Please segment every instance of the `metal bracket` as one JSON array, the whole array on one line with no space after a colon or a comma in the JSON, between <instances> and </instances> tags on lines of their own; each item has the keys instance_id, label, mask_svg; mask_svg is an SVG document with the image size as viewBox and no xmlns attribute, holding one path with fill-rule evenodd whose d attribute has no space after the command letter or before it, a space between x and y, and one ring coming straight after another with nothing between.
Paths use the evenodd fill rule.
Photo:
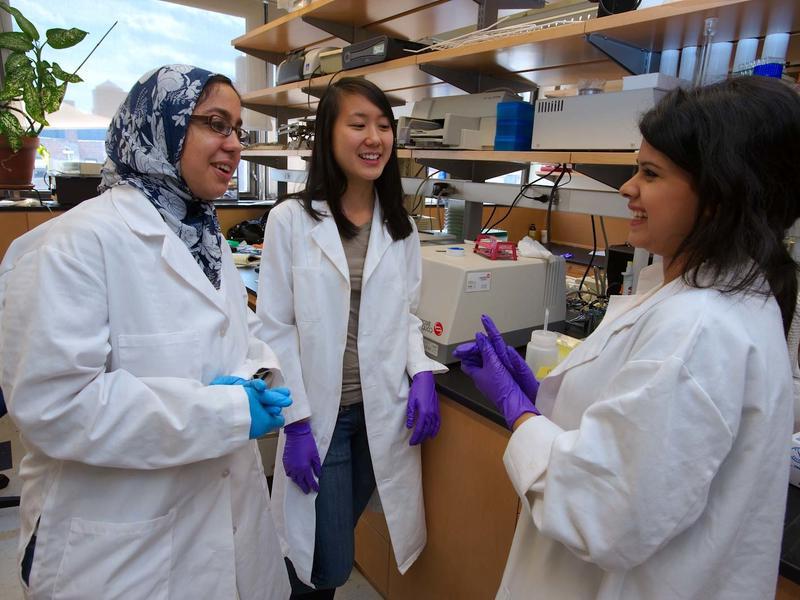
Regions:
<instances>
[{"instance_id":1,"label":"metal bracket","mask_svg":"<svg viewBox=\"0 0 800 600\"><path fill-rule=\"evenodd\" d=\"M661 52L647 49L614 39L599 33L591 33L586 35L587 41L605 54L612 60L634 75L657 72L660 66Z\"/></svg>"},{"instance_id":2,"label":"metal bracket","mask_svg":"<svg viewBox=\"0 0 800 600\"><path fill-rule=\"evenodd\" d=\"M546 0L474 0L479 6L477 28L481 29L496 22L498 18L498 9L536 9L544 7Z\"/></svg>"},{"instance_id":3,"label":"metal bracket","mask_svg":"<svg viewBox=\"0 0 800 600\"><path fill-rule=\"evenodd\" d=\"M345 40L352 44L353 43L374 37L375 34L370 32L364 28L356 26L352 24L348 25L327 20L303 15L302 20L307 23L338 38Z\"/></svg>"},{"instance_id":4,"label":"metal bracket","mask_svg":"<svg viewBox=\"0 0 800 600\"><path fill-rule=\"evenodd\" d=\"M268 105L262 105L253 103L243 102L242 105L243 107L275 118L284 122L289 119L304 117L315 111L302 108Z\"/></svg>"},{"instance_id":5,"label":"metal bracket","mask_svg":"<svg viewBox=\"0 0 800 600\"><path fill-rule=\"evenodd\" d=\"M629 179L635 174L637 167L633 165L609 165L587 164L575 164L574 167L576 171L613 188L618 189Z\"/></svg>"},{"instance_id":6,"label":"metal bracket","mask_svg":"<svg viewBox=\"0 0 800 600\"><path fill-rule=\"evenodd\" d=\"M458 70L446 67L430 64L422 64L418 66L422 71L456 87L468 93L476 93L496 89L510 89L515 92L524 92L538 89L535 83L523 79L510 72L508 79L479 72Z\"/></svg>"},{"instance_id":7,"label":"metal bracket","mask_svg":"<svg viewBox=\"0 0 800 600\"><path fill-rule=\"evenodd\" d=\"M417 163L448 173L452 178L469 180L475 182L484 182L489 179L512 172L522 170L524 166L517 163L494 161L480 161L425 158L415 158Z\"/></svg>"},{"instance_id":8,"label":"metal bracket","mask_svg":"<svg viewBox=\"0 0 800 600\"><path fill-rule=\"evenodd\" d=\"M235 46L235 49L254 57L276 65L281 63L286 58L286 54L276 52L272 52L264 50L254 49Z\"/></svg>"}]
</instances>

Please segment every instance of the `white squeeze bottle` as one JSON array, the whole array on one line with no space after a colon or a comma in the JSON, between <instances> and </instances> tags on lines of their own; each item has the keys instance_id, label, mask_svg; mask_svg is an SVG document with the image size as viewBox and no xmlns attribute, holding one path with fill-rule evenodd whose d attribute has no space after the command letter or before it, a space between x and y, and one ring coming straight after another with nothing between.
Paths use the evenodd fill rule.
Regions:
<instances>
[{"instance_id":1,"label":"white squeeze bottle","mask_svg":"<svg viewBox=\"0 0 800 600\"><path fill-rule=\"evenodd\" d=\"M546 376L559 362L559 352L557 343L558 333L544 330L534 330L531 334L531 340L527 345L525 359L537 379L540 380Z\"/></svg>"},{"instance_id":2,"label":"white squeeze bottle","mask_svg":"<svg viewBox=\"0 0 800 600\"><path fill-rule=\"evenodd\" d=\"M531 340L527 345L525 359L537 380L544 378L559 362L559 352L557 343L558 337L558 333L547 331L549 316L549 309L545 309L544 330L534 330L531 334Z\"/></svg>"}]
</instances>

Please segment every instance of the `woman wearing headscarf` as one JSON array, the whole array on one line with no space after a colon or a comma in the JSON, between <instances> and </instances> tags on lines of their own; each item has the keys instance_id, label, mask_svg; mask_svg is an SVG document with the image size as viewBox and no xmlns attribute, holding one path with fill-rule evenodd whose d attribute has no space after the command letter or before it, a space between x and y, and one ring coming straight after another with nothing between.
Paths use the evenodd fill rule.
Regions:
<instances>
[{"instance_id":1,"label":"woman wearing headscarf","mask_svg":"<svg viewBox=\"0 0 800 600\"><path fill-rule=\"evenodd\" d=\"M20 575L26 598L86 599L287 598L289 587L269 507L269 494L255 439L284 424L281 409L290 403L289 393L254 376L270 372L274 385L282 381L276 358L268 346L254 336L259 322L246 307L246 294L220 233L212 199L223 195L239 161L242 139L240 99L228 78L189 66L175 65L158 68L137 81L109 127L101 194L16 240L0 266L0 384L27 451L19 467L22 480Z\"/></svg>"}]
</instances>

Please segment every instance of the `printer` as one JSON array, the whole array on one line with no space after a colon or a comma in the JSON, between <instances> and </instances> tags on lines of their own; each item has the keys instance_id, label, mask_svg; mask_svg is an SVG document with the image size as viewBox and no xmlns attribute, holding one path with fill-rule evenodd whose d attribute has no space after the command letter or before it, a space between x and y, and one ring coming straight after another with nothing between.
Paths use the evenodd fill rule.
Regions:
<instances>
[{"instance_id":1,"label":"printer","mask_svg":"<svg viewBox=\"0 0 800 600\"><path fill-rule=\"evenodd\" d=\"M501 102L520 100L517 95L504 91L426 98L415 102L410 117L401 117L398 121L398 144L419 147L446 147L464 149L479 149L493 146L495 137L497 104Z\"/></svg>"},{"instance_id":2,"label":"printer","mask_svg":"<svg viewBox=\"0 0 800 600\"><path fill-rule=\"evenodd\" d=\"M491 260L473 252L470 245L463 246L463 255L448 252L446 247L434 245L421 246L422 262L422 282L420 302L416 314L422 322L423 341L426 354L443 363L454 363L453 352L459 344L474 340L475 332L482 331L481 314L490 314L507 343L513 346L524 346L530 339L531 330L543 326L545 318L545 309L549 309L549 323L564 321L566 312L565 259L559 256L543 259L520 257L516 260Z\"/></svg>"}]
</instances>

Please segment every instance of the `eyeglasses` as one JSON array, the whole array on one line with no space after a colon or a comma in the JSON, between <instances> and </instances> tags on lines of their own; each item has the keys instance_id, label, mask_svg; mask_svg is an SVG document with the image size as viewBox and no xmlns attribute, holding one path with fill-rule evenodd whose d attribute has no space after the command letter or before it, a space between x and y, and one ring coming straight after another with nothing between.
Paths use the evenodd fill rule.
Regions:
<instances>
[{"instance_id":1,"label":"eyeglasses","mask_svg":"<svg viewBox=\"0 0 800 600\"><path fill-rule=\"evenodd\" d=\"M242 145L246 145L249 139L249 132L241 127L234 127L221 117L217 115L191 115L189 119L196 122L203 123L210 127L213 131L227 137L235 130L236 136Z\"/></svg>"}]
</instances>

